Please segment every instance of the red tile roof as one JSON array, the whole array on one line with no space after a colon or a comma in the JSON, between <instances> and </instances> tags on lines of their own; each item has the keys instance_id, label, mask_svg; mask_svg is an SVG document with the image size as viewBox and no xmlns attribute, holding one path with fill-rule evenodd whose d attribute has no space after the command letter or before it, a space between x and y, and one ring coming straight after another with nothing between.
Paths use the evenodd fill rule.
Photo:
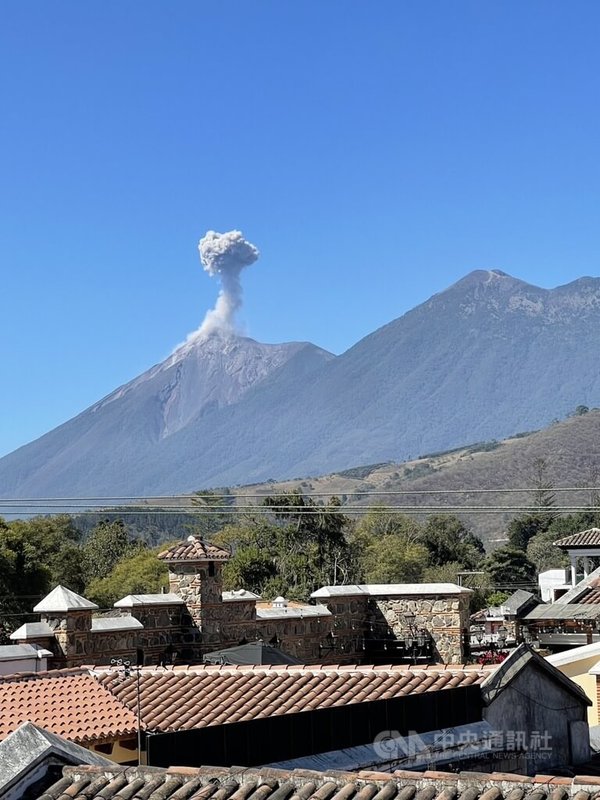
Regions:
<instances>
[{"instance_id":1,"label":"red tile roof","mask_svg":"<svg viewBox=\"0 0 600 800\"><path fill-rule=\"evenodd\" d=\"M190 536L185 540L174 545L158 554L158 558L167 561L177 562L184 561L226 561L231 557L229 552L215 545L194 536Z\"/></svg>"},{"instance_id":2,"label":"red tile roof","mask_svg":"<svg viewBox=\"0 0 600 800\"><path fill-rule=\"evenodd\" d=\"M584 604L595 605L600 604L600 588L594 587L590 587L584 591L582 595L578 599L578 604Z\"/></svg>"},{"instance_id":3,"label":"red tile roof","mask_svg":"<svg viewBox=\"0 0 600 800\"><path fill-rule=\"evenodd\" d=\"M548 775L530 777L503 773L451 773L432 771L422 773L401 771L390 774L371 771L361 771L354 773L333 771L324 773L305 770L256 769L208 767L198 769L183 768L115 767L64 767L62 778L42 794L36 800L65 800L76 797L88 800L114 800L137 797L155 800L281 800L385 800L509 800L567 800L571 798L590 800L597 797L600 790L600 777L582 776L565 778Z\"/></svg>"},{"instance_id":4,"label":"red tile roof","mask_svg":"<svg viewBox=\"0 0 600 800\"><path fill-rule=\"evenodd\" d=\"M429 668L332 666L217 666L206 665L186 668L143 669L140 678L141 715L144 726L150 730L169 731L204 727L355 703L389 699L415 693L430 692L479 684L490 674L490 670ZM124 680L110 672L98 672L98 681L132 710L136 709L136 683L134 677Z\"/></svg>"},{"instance_id":5,"label":"red tile roof","mask_svg":"<svg viewBox=\"0 0 600 800\"><path fill-rule=\"evenodd\" d=\"M556 546L565 548L582 547L600 547L600 528L592 528L585 531L561 538L553 543Z\"/></svg>"},{"instance_id":6,"label":"red tile roof","mask_svg":"<svg viewBox=\"0 0 600 800\"><path fill-rule=\"evenodd\" d=\"M80 669L65 669L35 673L23 673L0 677L0 739L4 739L24 722L29 721L68 740L81 743L92 741L110 740L135 733L137 727L135 715L118 701L116 697L98 683L87 671Z\"/></svg>"}]
</instances>

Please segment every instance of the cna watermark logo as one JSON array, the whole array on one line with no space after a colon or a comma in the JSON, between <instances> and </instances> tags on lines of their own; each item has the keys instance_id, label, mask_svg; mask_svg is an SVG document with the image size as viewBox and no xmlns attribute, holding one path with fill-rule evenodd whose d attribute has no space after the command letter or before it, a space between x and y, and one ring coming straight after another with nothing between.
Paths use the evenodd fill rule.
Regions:
<instances>
[{"instance_id":1,"label":"cna watermark logo","mask_svg":"<svg viewBox=\"0 0 600 800\"><path fill-rule=\"evenodd\" d=\"M546 731L494 730L478 731L464 729L459 731L453 730L421 735L414 730L403 736L397 731L390 730L382 731L376 736L373 742L375 753L383 760L393 760L429 757L449 751L458 752L468 750L471 755L479 754L488 758L501 758L505 753L515 752L530 758L548 757L552 751L552 736Z\"/></svg>"}]
</instances>

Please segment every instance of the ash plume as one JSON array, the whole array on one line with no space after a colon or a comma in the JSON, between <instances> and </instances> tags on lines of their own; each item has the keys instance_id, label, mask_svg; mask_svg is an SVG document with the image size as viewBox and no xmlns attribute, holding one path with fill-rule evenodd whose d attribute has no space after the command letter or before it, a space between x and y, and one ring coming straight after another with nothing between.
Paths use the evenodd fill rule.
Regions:
<instances>
[{"instance_id":1,"label":"ash plume","mask_svg":"<svg viewBox=\"0 0 600 800\"><path fill-rule=\"evenodd\" d=\"M201 262L204 269L211 277L216 277L220 280L221 288L214 308L208 311L199 329L187 338L210 334L216 331L231 333L235 328L235 315L242 303L242 290L240 276L243 269L257 260L259 256L259 250L244 238L241 232L236 230L220 233L210 230L199 241L198 248Z\"/></svg>"}]
</instances>

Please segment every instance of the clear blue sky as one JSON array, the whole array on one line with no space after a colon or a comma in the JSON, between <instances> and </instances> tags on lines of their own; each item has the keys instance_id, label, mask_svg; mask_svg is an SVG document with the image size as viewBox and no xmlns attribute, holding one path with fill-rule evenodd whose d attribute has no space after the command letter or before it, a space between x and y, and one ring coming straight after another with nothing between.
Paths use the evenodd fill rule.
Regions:
<instances>
[{"instance_id":1,"label":"clear blue sky","mask_svg":"<svg viewBox=\"0 0 600 800\"><path fill-rule=\"evenodd\" d=\"M2 263L0 453L5 453L53 428L167 355L200 321L216 299L217 285L201 270L196 247L204 231L238 228L261 249L261 259L244 273L245 304L241 315L247 334L261 341L309 340L337 353L475 268L497 268L547 288L586 274L599 275L600 5L596 2L509 1L297 0L174 0L80 0L4 2L0 17L0 258Z\"/></svg>"}]
</instances>

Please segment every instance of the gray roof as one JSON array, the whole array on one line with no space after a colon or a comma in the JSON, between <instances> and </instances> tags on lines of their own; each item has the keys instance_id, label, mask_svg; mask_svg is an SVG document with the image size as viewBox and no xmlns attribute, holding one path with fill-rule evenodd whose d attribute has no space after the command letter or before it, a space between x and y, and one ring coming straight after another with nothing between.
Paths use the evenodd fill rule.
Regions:
<instances>
[{"instance_id":1,"label":"gray roof","mask_svg":"<svg viewBox=\"0 0 600 800\"><path fill-rule=\"evenodd\" d=\"M479 721L463 725L416 734L391 736L386 742L384 749L377 743L370 743L337 750L319 753L264 765L261 767L290 770L314 770L327 773L333 770L341 770L380 769L387 772L400 766L404 769L433 769L439 764L455 763L476 756L480 758L488 756L498 749L490 746L493 741L494 733L490 724L484 721Z\"/></svg>"},{"instance_id":2,"label":"gray roof","mask_svg":"<svg viewBox=\"0 0 600 800\"><path fill-rule=\"evenodd\" d=\"M571 603L566 605L555 603L550 604L541 604L533 609L523 617L523 622L531 622L539 620L592 620L600 618L600 605Z\"/></svg>"},{"instance_id":3,"label":"gray roof","mask_svg":"<svg viewBox=\"0 0 600 800\"><path fill-rule=\"evenodd\" d=\"M5 661L28 659L43 659L54 654L49 650L29 644L23 644L19 645L8 645L0 646L0 662Z\"/></svg>"},{"instance_id":4,"label":"gray roof","mask_svg":"<svg viewBox=\"0 0 600 800\"><path fill-rule=\"evenodd\" d=\"M291 606L272 608L256 608L256 617L262 619L300 618L326 616L331 616L331 612L323 605L308 605L304 606Z\"/></svg>"},{"instance_id":5,"label":"gray roof","mask_svg":"<svg viewBox=\"0 0 600 800\"><path fill-rule=\"evenodd\" d=\"M243 601L256 600L260 600L261 596L248 590L242 589L226 591L222 591L222 600L225 602Z\"/></svg>"},{"instance_id":6,"label":"gray roof","mask_svg":"<svg viewBox=\"0 0 600 800\"><path fill-rule=\"evenodd\" d=\"M81 610L91 610L98 609L98 606L90 601L65 587L58 585L44 598L33 609L34 612L44 612L48 613Z\"/></svg>"},{"instance_id":7,"label":"gray roof","mask_svg":"<svg viewBox=\"0 0 600 800\"><path fill-rule=\"evenodd\" d=\"M521 589L517 590L504 601L500 604L500 608L506 613L510 615L518 615L521 610L527 606L539 602L535 596L530 592Z\"/></svg>"},{"instance_id":8,"label":"gray roof","mask_svg":"<svg viewBox=\"0 0 600 800\"><path fill-rule=\"evenodd\" d=\"M261 640L223 649L205 654L203 658L204 663L230 665L242 664L246 665L251 664L257 665L268 664L291 664L298 665L303 663L277 647Z\"/></svg>"},{"instance_id":9,"label":"gray roof","mask_svg":"<svg viewBox=\"0 0 600 800\"><path fill-rule=\"evenodd\" d=\"M525 666L531 663L549 675L554 681L559 683L571 694L587 706L591 706L592 702L580 687L544 658L536 653L530 645L524 643L518 646L481 684L481 695L484 702L487 706L503 691L507 688Z\"/></svg>"},{"instance_id":10,"label":"gray roof","mask_svg":"<svg viewBox=\"0 0 600 800\"><path fill-rule=\"evenodd\" d=\"M363 596L367 594L363 586L355 584L347 585L323 586L311 594L311 598L320 598L342 596L342 597L351 596Z\"/></svg>"},{"instance_id":11,"label":"gray roof","mask_svg":"<svg viewBox=\"0 0 600 800\"><path fill-rule=\"evenodd\" d=\"M129 615L114 617L98 617L92 619L91 631L94 632L121 631L143 629L143 624L135 618Z\"/></svg>"},{"instance_id":12,"label":"gray roof","mask_svg":"<svg viewBox=\"0 0 600 800\"><path fill-rule=\"evenodd\" d=\"M55 764L72 765L94 765L109 768L114 766L114 762L79 745L64 739L37 726L30 722L25 722L0 742L0 797L4 800L19 800L25 796L29 787L43 779L50 767L55 768Z\"/></svg>"},{"instance_id":13,"label":"gray roof","mask_svg":"<svg viewBox=\"0 0 600 800\"><path fill-rule=\"evenodd\" d=\"M179 595L172 593L166 593L162 594L143 594L129 595L121 599L114 603L114 608L129 608L134 606L155 605L165 605L184 604L184 600Z\"/></svg>"},{"instance_id":14,"label":"gray roof","mask_svg":"<svg viewBox=\"0 0 600 800\"><path fill-rule=\"evenodd\" d=\"M328 586L322 587L311 594L313 599L342 596L424 596L472 594L472 590L450 583L415 583L411 584L360 584Z\"/></svg>"},{"instance_id":15,"label":"gray roof","mask_svg":"<svg viewBox=\"0 0 600 800\"><path fill-rule=\"evenodd\" d=\"M34 638L39 638L54 637L54 631L47 622L36 622L34 623L25 623L12 633L9 638L13 640L20 640Z\"/></svg>"}]
</instances>

